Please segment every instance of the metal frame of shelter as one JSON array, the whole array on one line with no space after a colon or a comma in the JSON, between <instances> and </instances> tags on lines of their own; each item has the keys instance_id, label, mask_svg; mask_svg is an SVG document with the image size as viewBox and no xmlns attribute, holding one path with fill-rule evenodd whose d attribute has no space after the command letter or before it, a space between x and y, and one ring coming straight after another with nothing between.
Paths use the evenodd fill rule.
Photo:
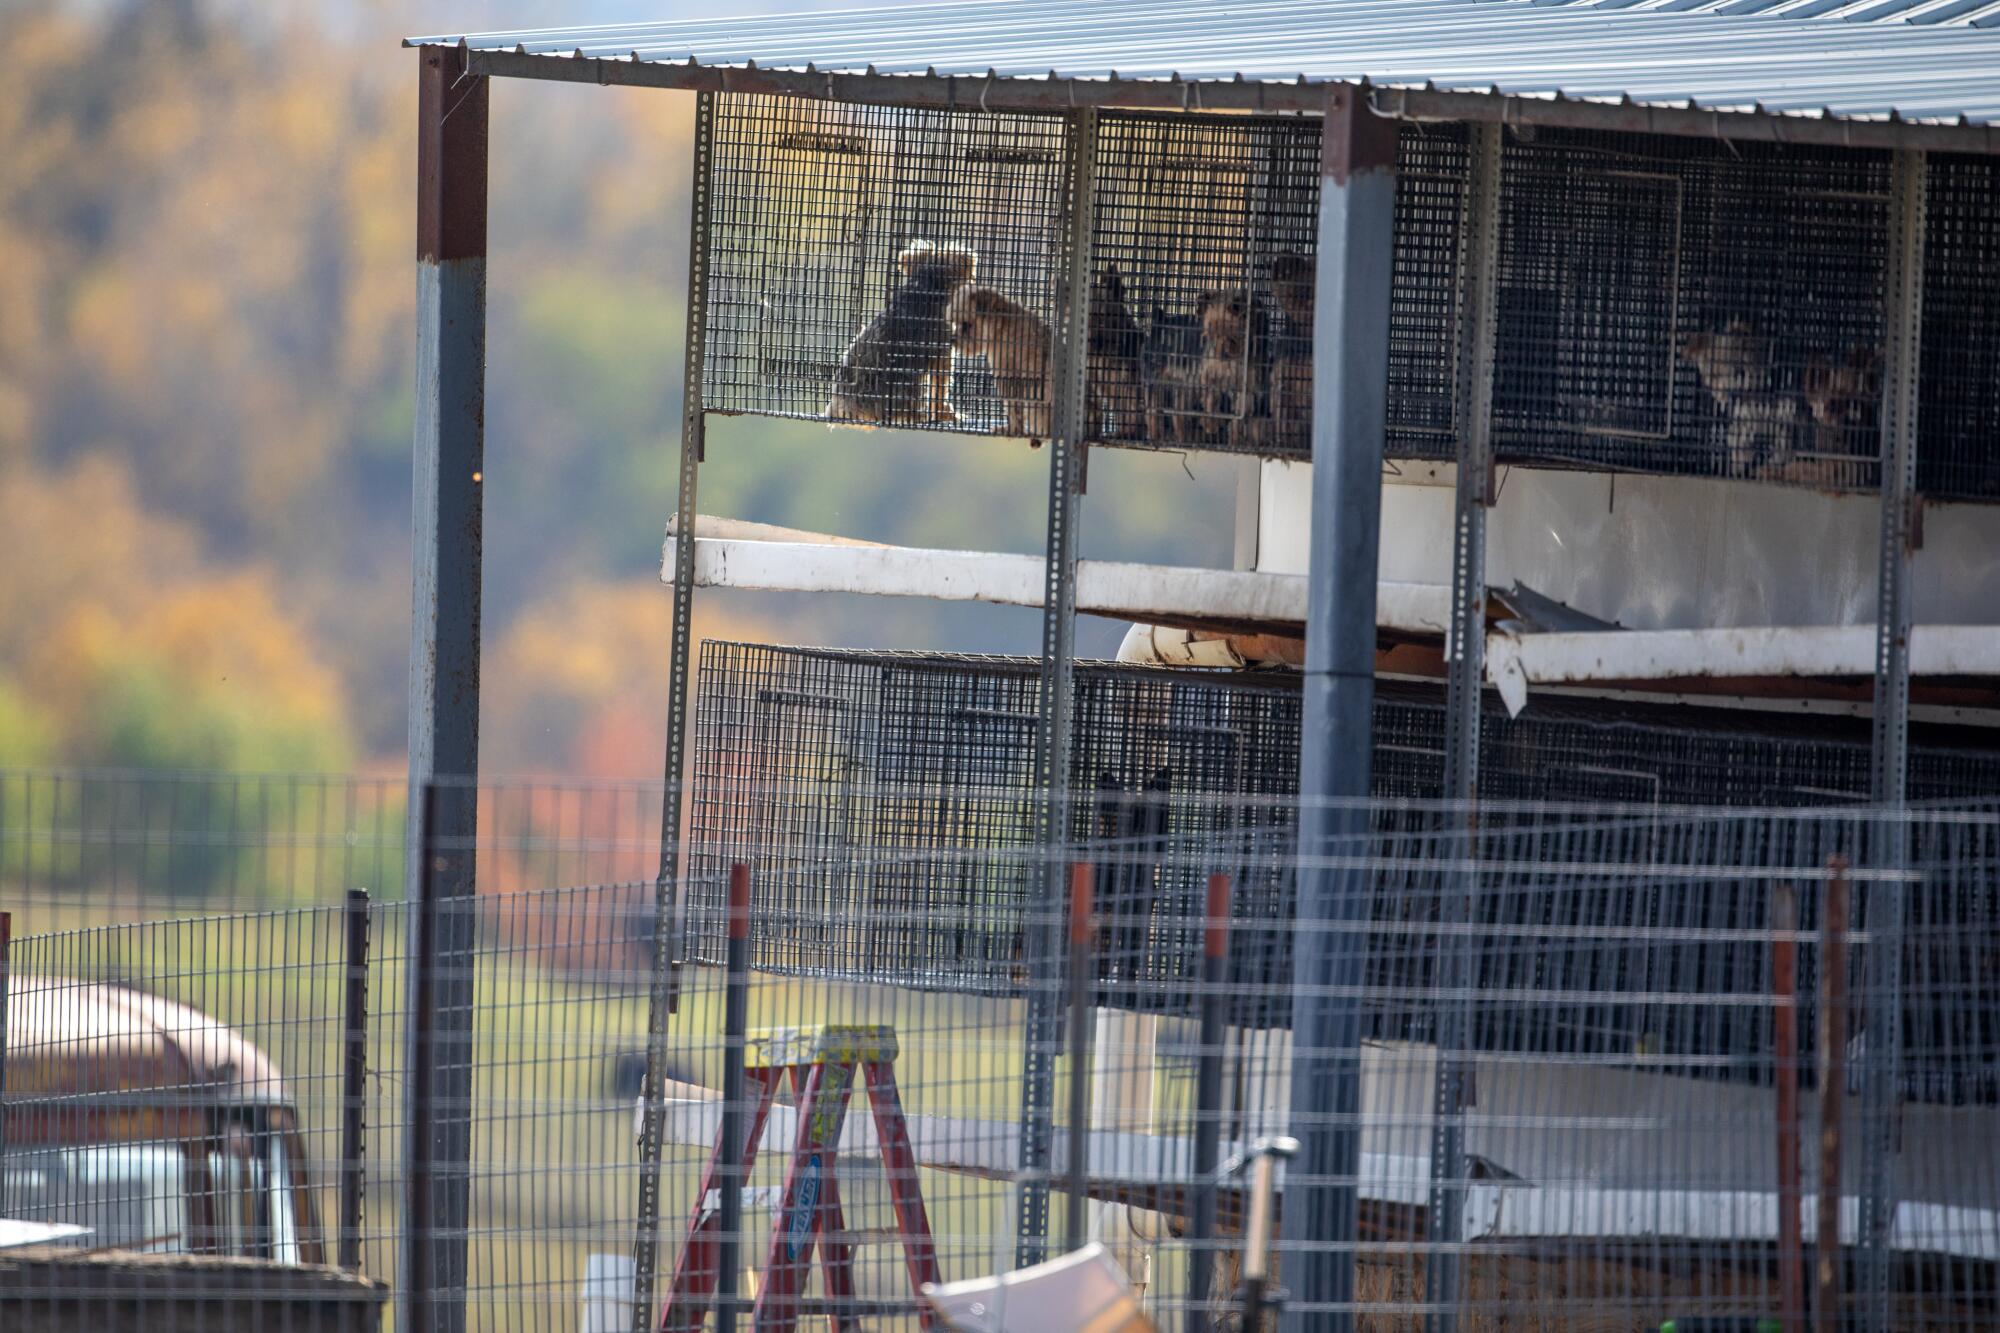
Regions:
<instances>
[{"instance_id":1,"label":"metal frame of shelter","mask_svg":"<svg viewBox=\"0 0 2000 1333\"><path fill-rule=\"evenodd\" d=\"M700 94L695 134L684 411L680 445L669 722L647 1087L657 1087L674 993L674 899L690 671L697 495L706 419L702 391L715 93L748 93L866 104L1059 112L1070 119L1065 322L1056 335L1037 771L1048 792L1039 827L1048 840L1062 837L1079 528L1083 517L1087 315L1098 108L1288 111L1323 116L1312 383L1312 550L1302 728L1299 915L1303 921L1358 921L1368 898L1354 871L1312 870L1313 857L1366 830L1357 804L1368 792L1397 120L1447 120L1473 124L1473 164L1461 228L1458 441L1449 676L1448 799L1474 793L1483 648L1485 518L1494 500L1491 425L1501 127L1507 123L1885 148L1894 154L1880 492L1880 619L1876 654L1874 796L1885 805L1904 802L1909 705L1910 561L1916 536L1915 423L1926 151L2000 151L2000 135L1985 127L1810 119L1336 84L875 76L542 56L456 45L419 46L417 370L410 717L410 789L477 774L489 83L495 76L669 88ZM1295 966L1293 1119L1336 1127L1310 1137L1291 1174L1286 1226L1323 1244L1286 1274L1301 1305L1341 1308L1353 1301L1353 1268L1332 1258L1355 1240L1360 957L1352 930L1301 931ZM438 1116L419 1129L443 1180L430 1235L413 1240L405 1271L436 1284L429 1329L462 1333L466 1238L469 1146L469 1065L443 1075L415 1063ZM1039 945L1025 1080L1022 1162L1048 1164L1061 957L1054 927ZM422 847L472 844L476 811L469 796L434 803L425 837L409 839L408 893L460 898L473 892L470 856L426 868ZM636 1328L648 1327L655 1294L662 1114L649 1095L638 1174ZM1432 1227L1452 1236L1459 1073L1439 1062ZM1864 1213L1877 1236L1894 1212L1891 1145L1878 1141L1865 1155ZM1025 1263L1043 1254L1049 1225L1047 1175L1025 1181L1017 1256ZM453 995L438 995L433 1040L469 1039L469 976L445 967ZM1889 1041L1870 1043L1868 1088L1887 1097L1897 1053ZM1877 894L1868 927L1894 935L1901 904ZM1871 1248L1870 1295L1888 1300L1887 1246ZM1870 1133L1888 1133L1887 1104L1871 1108ZM1432 1296L1449 1291L1449 1265L1436 1264ZM1061 872L1052 865L1046 902L1061 902Z\"/></svg>"}]
</instances>

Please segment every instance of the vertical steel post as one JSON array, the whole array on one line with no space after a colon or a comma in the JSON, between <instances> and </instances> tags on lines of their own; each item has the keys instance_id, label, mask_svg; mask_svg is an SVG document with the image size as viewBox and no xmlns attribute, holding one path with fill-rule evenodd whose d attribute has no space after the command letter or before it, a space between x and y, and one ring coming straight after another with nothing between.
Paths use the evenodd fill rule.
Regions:
<instances>
[{"instance_id":1,"label":"vertical steel post","mask_svg":"<svg viewBox=\"0 0 2000 1333\"><path fill-rule=\"evenodd\" d=\"M338 1244L338 1265L353 1272L361 1269L361 1235L364 1177L368 967L370 897L366 889L352 889L346 896L344 915L344 1012Z\"/></svg>"},{"instance_id":2,"label":"vertical steel post","mask_svg":"<svg viewBox=\"0 0 2000 1333\"><path fill-rule=\"evenodd\" d=\"M1092 866L1079 862L1070 867L1068 926L1068 1051L1069 1055L1067 1188L1064 1242L1066 1252L1081 1248L1087 1241L1089 1109L1092 957L1095 936L1092 900Z\"/></svg>"},{"instance_id":3,"label":"vertical steel post","mask_svg":"<svg viewBox=\"0 0 2000 1333\"><path fill-rule=\"evenodd\" d=\"M1352 1325L1359 1141L1360 1013L1369 881L1356 856L1370 827L1363 799L1370 791L1382 455L1386 420L1388 325L1393 260L1396 124L1375 114L1358 86L1331 87L1323 131L1314 339L1312 520L1300 769L1300 860L1292 1006L1294 1053L1288 1131L1302 1143L1287 1173L1285 1233L1299 1242L1285 1278L1295 1297L1283 1317L1287 1330L1345 1333Z\"/></svg>"},{"instance_id":4,"label":"vertical steel post","mask_svg":"<svg viewBox=\"0 0 2000 1333\"><path fill-rule=\"evenodd\" d=\"M1017 1219L1016 1262L1025 1267L1046 1258L1053 1127L1054 1068L1061 1027L1063 958L1061 920L1066 888L1065 848L1070 830L1068 793L1075 614L1075 579L1087 425L1085 395L1095 199L1098 112L1085 108L1070 118L1066 199L1069 211L1060 330L1056 345L1055 399L1050 464L1043 631L1036 753L1038 840L1044 854L1039 892L1026 929L1029 979L1019 1149L1020 1204Z\"/></svg>"},{"instance_id":5,"label":"vertical steel post","mask_svg":"<svg viewBox=\"0 0 2000 1333\"><path fill-rule=\"evenodd\" d=\"M742 1194L744 1183L745 1133L744 1118L747 1108L746 1046L749 966L748 929L750 905L750 872L747 863L732 863L728 883L723 1091L717 1162L720 1199L716 1297L716 1333L735 1333L741 1264Z\"/></svg>"},{"instance_id":6,"label":"vertical steel post","mask_svg":"<svg viewBox=\"0 0 2000 1333\"><path fill-rule=\"evenodd\" d=\"M1447 645L1447 699L1444 798L1453 805L1447 818L1461 834L1466 870L1442 875L1440 983L1427 1220L1429 1253L1425 1269L1430 1328L1446 1333L1455 1327L1465 1177L1463 1116L1471 986L1472 904L1477 896L1477 800L1486 625L1486 522L1492 499L1491 407L1497 327L1496 300L1503 127L1487 123L1472 127L1469 177L1461 212L1459 246L1459 333L1455 382L1457 431L1452 609Z\"/></svg>"},{"instance_id":7,"label":"vertical steel post","mask_svg":"<svg viewBox=\"0 0 2000 1333\"><path fill-rule=\"evenodd\" d=\"M419 53L417 366L413 463L413 620L409 677L409 809L405 886L407 900L424 906L411 920L436 922L440 955L433 1012L411 1011L410 1050L417 1044L414 1024L435 1021L433 1064L408 1064L434 1082L434 1117L408 1125L439 1173L424 1278L447 1297L430 1309L435 1325L420 1325L407 1301L400 1306L405 1333L459 1333L463 1326L469 1191L472 999L469 912L428 910L439 902L464 904L472 893L477 801L485 342L488 80L468 73L463 50L425 48ZM419 950L410 949L412 971L424 966ZM432 818L422 823L419 806L429 804ZM442 864L428 865L427 842Z\"/></svg>"},{"instance_id":8,"label":"vertical steel post","mask_svg":"<svg viewBox=\"0 0 2000 1333\"><path fill-rule=\"evenodd\" d=\"M668 679L669 703L662 798L660 859L655 886L653 959L649 985L649 1014L646 1070L643 1085L634 1253L633 1333L649 1333L657 1278L663 1114L659 1094L666 1060L667 1023L676 1006L678 981L680 833L691 661L698 472L706 450L702 379L705 350L708 239L715 108L713 93L697 94L691 186L689 292L686 321L678 495L674 536L675 571Z\"/></svg>"},{"instance_id":9,"label":"vertical steel post","mask_svg":"<svg viewBox=\"0 0 2000 1333\"><path fill-rule=\"evenodd\" d=\"M1927 177L1926 155L1916 150L1897 150L1892 159L1885 307L1885 351L1883 380L1876 670L1873 741L1873 802L1885 812L1875 828L1876 864L1886 872L1868 891L1866 914L1869 936L1863 1089L1864 1167L1860 1205L1866 1300L1873 1327L1888 1327L1895 1269L1888 1239L1896 1205L1902 1004L1902 956L1909 832L1899 813L1906 806L1909 705L1909 644L1913 610L1909 571L1916 540L1916 462Z\"/></svg>"},{"instance_id":10,"label":"vertical steel post","mask_svg":"<svg viewBox=\"0 0 2000 1333\"><path fill-rule=\"evenodd\" d=\"M1223 1072L1227 991L1229 980L1228 933L1230 909L1230 879L1220 873L1208 876L1205 906L1203 977L1199 1006L1199 1040L1196 1077L1196 1112L1194 1142L1194 1192L1191 1223L1187 1326L1190 1333L1207 1333L1218 1213L1217 1183L1223 1110Z\"/></svg>"},{"instance_id":11,"label":"vertical steel post","mask_svg":"<svg viewBox=\"0 0 2000 1333\"><path fill-rule=\"evenodd\" d=\"M1815 1257L1814 1333L1836 1333L1847 1324L1843 1301L1845 1269L1840 1243L1840 1205L1842 1190L1842 1124L1846 1082L1845 1052L1848 1033L1848 982L1847 941L1850 907L1848 864L1842 856L1829 859L1821 912L1817 1034L1820 1124L1818 1194Z\"/></svg>"}]
</instances>

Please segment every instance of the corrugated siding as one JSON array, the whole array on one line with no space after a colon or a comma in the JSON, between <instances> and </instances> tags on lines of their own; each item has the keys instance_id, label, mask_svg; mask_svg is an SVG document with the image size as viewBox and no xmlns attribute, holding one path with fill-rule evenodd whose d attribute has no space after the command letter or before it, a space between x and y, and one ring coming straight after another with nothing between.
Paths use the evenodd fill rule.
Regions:
<instances>
[{"instance_id":1,"label":"corrugated siding","mask_svg":"<svg viewBox=\"0 0 2000 1333\"><path fill-rule=\"evenodd\" d=\"M2000 122L2000 25L2000 0L1465 0L1249 0L957 0L871 9L683 19L651 24L427 36L410 41L563 56L818 72L1144 80L1369 81L1379 85L1733 111L1755 110L1846 119L1985 124Z\"/></svg>"}]
</instances>

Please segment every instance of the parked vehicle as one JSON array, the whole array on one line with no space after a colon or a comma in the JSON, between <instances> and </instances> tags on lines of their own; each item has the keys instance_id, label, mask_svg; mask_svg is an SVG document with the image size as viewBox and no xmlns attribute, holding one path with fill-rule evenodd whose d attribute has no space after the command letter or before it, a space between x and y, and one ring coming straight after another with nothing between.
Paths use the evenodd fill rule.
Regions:
<instances>
[{"instance_id":1,"label":"parked vehicle","mask_svg":"<svg viewBox=\"0 0 2000 1333\"><path fill-rule=\"evenodd\" d=\"M129 988L28 974L9 977L0 1109L0 1217L86 1227L67 1242L84 1247L235 1255L292 1263L321 1263L322 1247L297 1109L275 1063L241 1034L195 1009Z\"/></svg>"}]
</instances>

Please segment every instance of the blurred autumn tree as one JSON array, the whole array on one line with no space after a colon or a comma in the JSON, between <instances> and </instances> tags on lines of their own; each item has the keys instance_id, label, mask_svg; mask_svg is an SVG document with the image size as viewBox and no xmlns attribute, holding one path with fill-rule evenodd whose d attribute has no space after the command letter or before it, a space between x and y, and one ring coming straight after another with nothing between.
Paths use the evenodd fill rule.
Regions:
<instances>
[{"instance_id":1,"label":"blurred autumn tree","mask_svg":"<svg viewBox=\"0 0 2000 1333\"><path fill-rule=\"evenodd\" d=\"M0 0L9 57L0 92L0 762L233 768L401 767L407 642L415 73L402 34L531 21L532 10L451 0L271 8L218 0ZM488 394L485 748L494 768L658 778L668 594L657 583L660 531L674 498L686 254L689 96L569 85L508 83L494 90ZM1038 549L1046 459L1017 446L747 420L717 424L703 483L704 508L752 519L979 549ZM1178 460L1126 457L1093 468L1090 554L1211 564L1226 559L1226 477L1197 488ZM1033 651L1035 618L860 598L757 602L763 626L738 631L794 641Z\"/></svg>"}]
</instances>

